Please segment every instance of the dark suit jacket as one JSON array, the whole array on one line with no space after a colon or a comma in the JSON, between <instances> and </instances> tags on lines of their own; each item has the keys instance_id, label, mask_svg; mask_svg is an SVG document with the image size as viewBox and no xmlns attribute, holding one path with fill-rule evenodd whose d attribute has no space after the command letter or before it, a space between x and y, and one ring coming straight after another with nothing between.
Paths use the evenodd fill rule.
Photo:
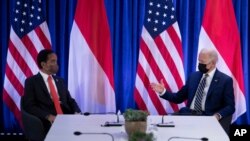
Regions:
<instances>
[{"instance_id":1,"label":"dark suit jacket","mask_svg":"<svg viewBox=\"0 0 250 141\"><path fill-rule=\"evenodd\" d=\"M205 103L205 109L204 114L207 115L212 115L216 113L220 113L222 117L225 117L233 114L235 110L234 91L233 86L233 82L232 78L221 72L217 70L216 70L213 78L212 79L210 86L208 90L207 97ZM199 84L200 80L202 77L202 73L200 72L195 72L190 75L190 76L186 82L186 84L176 93L167 92L162 96L161 97L172 102L176 103L180 103L186 100L187 100L187 107L191 107L190 106L192 102Z\"/></svg>"},{"instance_id":2,"label":"dark suit jacket","mask_svg":"<svg viewBox=\"0 0 250 141\"><path fill-rule=\"evenodd\" d=\"M46 116L50 114L56 115L56 111L52 100L45 83L40 73L38 73L38 74L26 79L25 83L23 101L23 108L28 112L40 118L41 119L45 119ZM62 109L64 114L73 114L76 112L80 112L80 110L77 104L73 98L71 98L71 97L68 90L64 84L63 79L55 76L52 77L55 81L60 99Z\"/></svg>"}]
</instances>

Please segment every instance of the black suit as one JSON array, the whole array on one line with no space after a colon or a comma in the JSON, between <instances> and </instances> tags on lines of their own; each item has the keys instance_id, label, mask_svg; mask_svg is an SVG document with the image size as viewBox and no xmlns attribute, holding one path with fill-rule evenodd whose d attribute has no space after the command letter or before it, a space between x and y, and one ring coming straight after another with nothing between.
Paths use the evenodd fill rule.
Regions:
<instances>
[{"instance_id":1,"label":"black suit","mask_svg":"<svg viewBox=\"0 0 250 141\"><path fill-rule=\"evenodd\" d=\"M50 123L46 118L49 114L56 115L56 110L54 106L53 100L52 100L45 83L41 74L39 72L38 74L33 76L26 79L25 83L23 101L23 107L27 112L32 114L40 118L43 122L46 129L47 131L50 127ZM55 76L53 76L58 92L58 94L60 98L61 107L63 111L64 114L73 114L76 112L80 112L80 110L77 104L73 98L72 99L67 88L64 84L64 83L63 79Z\"/></svg>"}]
</instances>

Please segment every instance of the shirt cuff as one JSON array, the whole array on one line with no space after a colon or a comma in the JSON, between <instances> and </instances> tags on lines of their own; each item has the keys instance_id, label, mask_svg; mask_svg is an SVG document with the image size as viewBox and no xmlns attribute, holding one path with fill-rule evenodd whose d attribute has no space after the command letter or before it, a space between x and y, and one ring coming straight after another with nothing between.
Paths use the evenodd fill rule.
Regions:
<instances>
[{"instance_id":1,"label":"shirt cuff","mask_svg":"<svg viewBox=\"0 0 250 141\"><path fill-rule=\"evenodd\" d=\"M216 113L216 114L220 121L222 118L222 117L220 113Z\"/></svg>"},{"instance_id":2,"label":"shirt cuff","mask_svg":"<svg viewBox=\"0 0 250 141\"><path fill-rule=\"evenodd\" d=\"M159 93L160 96L163 96L165 94L166 90L165 87L162 93Z\"/></svg>"}]
</instances>

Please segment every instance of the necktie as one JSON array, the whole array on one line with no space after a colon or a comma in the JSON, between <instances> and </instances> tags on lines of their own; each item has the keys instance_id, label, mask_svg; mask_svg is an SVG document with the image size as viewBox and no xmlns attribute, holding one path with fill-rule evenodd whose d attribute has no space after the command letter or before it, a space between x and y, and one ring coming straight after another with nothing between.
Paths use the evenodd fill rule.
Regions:
<instances>
[{"instance_id":1,"label":"necktie","mask_svg":"<svg viewBox=\"0 0 250 141\"><path fill-rule=\"evenodd\" d=\"M55 87L52 82L52 78L50 75L48 78L48 82L50 91L54 104L54 105L56 109L57 114L63 114L59 101L59 100Z\"/></svg>"},{"instance_id":2,"label":"necktie","mask_svg":"<svg viewBox=\"0 0 250 141\"><path fill-rule=\"evenodd\" d=\"M196 97L194 105L194 110L198 112L202 112L202 101L204 90L206 84L206 80L208 76L208 74L206 74L204 78L203 78L199 84L199 85L196 92Z\"/></svg>"}]
</instances>

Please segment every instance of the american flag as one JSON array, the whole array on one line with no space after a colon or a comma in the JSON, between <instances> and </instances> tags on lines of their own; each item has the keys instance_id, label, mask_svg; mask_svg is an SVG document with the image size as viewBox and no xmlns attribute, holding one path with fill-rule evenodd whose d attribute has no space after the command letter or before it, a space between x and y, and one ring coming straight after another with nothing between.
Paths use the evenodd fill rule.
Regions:
<instances>
[{"instance_id":1,"label":"american flag","mask_svg":"<svg viewBox=\"0 0 250 141\"><path fill-rule=\"evenodd\" d=\"M11 27L7 57L6 69L5 73L3 95L3 100L13 113L20 123L21 119L20 118L20 99L23 94L24 86L24 82L26 78L35 74L39 71L36 62L36 57L39 51L45 48L51 48L51 44L49 30L45 18L44 8L43 4L41 0L16 0L15 3L14 9L12 10Z\"/></svg>"},{"instance_id":2,"label":"american flag","mask_svg":"<svg viewBox=\"0 0 250 141\"><path fill-rule=\"evenodd\" d=\"M137 70L136 81L136 86L134 95L137 104L140 109L146 110L153 114L159 114L163 115L168 113L172 113L179 110L179 108L183 107L184 103L177 105L169 102L160 98L155 92L150 89L149 83L154 82L159 82L162 78L164 83L167 90L174 92L178 91L183 85L185 81L183 65L183 57L180 33L176 18L175 9L173 5L172 0L150 0L146 2L145 19L140 42L139 61Z\"/></svg>"}]
</instances>

